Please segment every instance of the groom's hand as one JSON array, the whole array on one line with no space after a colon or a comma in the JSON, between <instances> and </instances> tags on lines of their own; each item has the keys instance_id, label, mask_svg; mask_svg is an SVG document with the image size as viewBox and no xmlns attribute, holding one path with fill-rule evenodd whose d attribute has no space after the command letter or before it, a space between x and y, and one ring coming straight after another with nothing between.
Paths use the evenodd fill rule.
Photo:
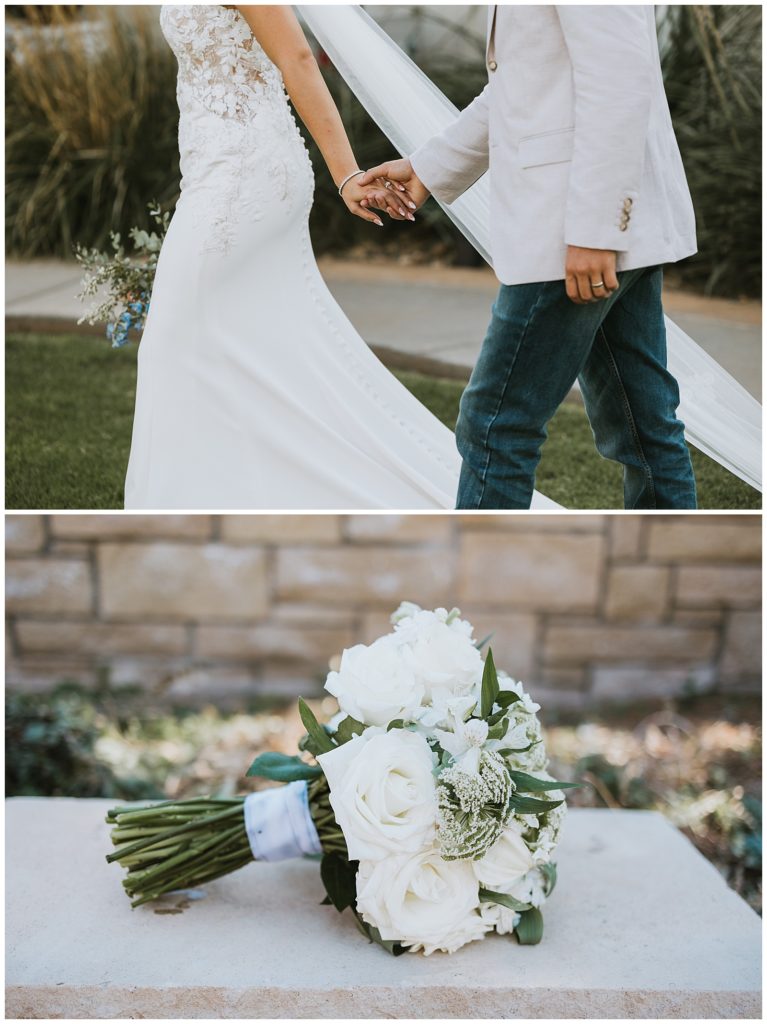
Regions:
<instances>
[{"instance_id":1,"label":"groom's hand","mask_svg":"<svg viewBox=\"0 0 767 1024\"><path fill-rule=\"evenodd\" d=\"M572 246L567 246L565 276L566 292L571 301L577 304L584 304L599 301L606 298L620 286L616 274L616 253L611 250L604 250Z\"/></svg>"},{"instance_id":2,"label":"groom's hand","mask_svg":"<svg viewBox=\"0 0 767 1024\"><path fill-rule=\"evenodd\" d=\"M361 185L369 185L378 178L382 178L404 187L410 200L409 204L412 209L417 209L424 204L431 194L417 176L414 171L409 159L404 158L385 162L369 170L359 180Z\"/></svg>"}]
</instances>

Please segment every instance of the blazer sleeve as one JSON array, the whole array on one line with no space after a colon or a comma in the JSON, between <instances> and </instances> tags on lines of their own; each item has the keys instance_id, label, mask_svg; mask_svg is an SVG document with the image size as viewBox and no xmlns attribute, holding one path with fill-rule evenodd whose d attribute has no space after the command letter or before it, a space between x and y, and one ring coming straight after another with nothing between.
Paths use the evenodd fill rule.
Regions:
<instances>
[{"instance_id":1,"label":"blazer sleeve","mask_svg":"<svg viewBox=\"0 0 767 1024\"><path fill-rule=\"evenodd\" d=\"M489 162L488 113L488 85L482 93L473 100L447 129L430 139L410 156L410 161L417 176L432 193L443 202L452 203L488 170Z\"/></svg>"},{"instance_id":2,"label":"blazer sleeve","mask_svg":"<svg viewBox=\"0 0 767 1024\"><path fill-rule=\"evenodd\" d=\"M565 220L565 243L570 245L626 252L630 246L632 208L639 196L647 138L655 73L653 40L649 37L654 28L644 5L605 6L557 5L556 9L573 70L575 100L574 149L570 171Z\"/></svg>"}]
</instances>

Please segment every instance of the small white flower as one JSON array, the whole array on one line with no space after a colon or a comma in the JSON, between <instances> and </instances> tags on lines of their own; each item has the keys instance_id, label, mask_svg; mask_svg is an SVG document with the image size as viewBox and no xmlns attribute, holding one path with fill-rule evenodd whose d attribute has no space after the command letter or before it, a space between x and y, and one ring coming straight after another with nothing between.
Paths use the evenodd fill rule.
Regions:
<instances>
[{"instance_id":1,"label":"small white flower","mask_svg":"<svg viewBox=\"0 0 767 1024\"><path fill-rule=\"evenodd\" d=\"M519 922L521 914L499 904L483 902L480 906L480 916L484 923L501 935L511 934Z\"/></svg>"},{"instance_id":2,"label":"small white flower","mask_svg":"<svg viewBox=\"0 0 767 1024\"><path fill-rule=\"evenodd\" d=\"M462 771L471 774L477 774L479 766L481 749L487 738L488 727L486 722L476 719L471 719L467 722L454 715L451 717L452 731L435 728L432 733L445 751L450 754Z\"/></svg>"}]
</instances>

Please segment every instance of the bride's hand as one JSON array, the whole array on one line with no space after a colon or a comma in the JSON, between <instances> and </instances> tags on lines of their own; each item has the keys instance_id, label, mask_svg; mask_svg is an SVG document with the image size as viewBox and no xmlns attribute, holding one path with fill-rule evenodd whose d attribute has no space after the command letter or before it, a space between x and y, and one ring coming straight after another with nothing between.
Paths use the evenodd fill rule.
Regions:
<instances>
[{"instance_id":1,"label":"bride's hand","mask_svg":"<svg viewBox=\"0 0 767 1024\"><path fill-rule=\"evenodd\" d=\"M341 198L352 213L379 226L383 226L381 220L369 207L374 207L388 214L394 220L415 220L413 214L407 208L408 200L401 197L398 191L392 186L387 187L383 179L378 179L371 185L364 187L360 186L357 179L350 180L344 187Z\"/></svg>"},{"instance_id":2,"label":"bride's hand","mask_svg":"<svg viewBox=\"0 0 767 1024\"><path fill-rule=\"evenodd\" d=\"M409 159L403 158L386 162L371 169L357 179L358 184L363 187L370 187L373 182L380 180L388 180L392 187L401 190L402 200L407 202L412 211L420 208L430 196L430 192L420 180L415 173Z\"/></svg>"}]
</instances>

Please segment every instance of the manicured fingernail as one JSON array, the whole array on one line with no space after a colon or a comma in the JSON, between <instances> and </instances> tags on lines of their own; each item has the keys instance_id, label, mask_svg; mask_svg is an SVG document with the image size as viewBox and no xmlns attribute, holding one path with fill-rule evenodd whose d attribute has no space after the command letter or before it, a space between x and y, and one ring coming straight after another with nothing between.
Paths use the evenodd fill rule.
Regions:
<instances>
[{"instance_id":1,"label":"manicured fingernail","mask_svg":"<svg viewBox=\"0 0 767 1024\"><path fill-rule=\"evenodd\" d=\"M375 223L379 226L383 227L383 223L381 220L377 219L376 219Z\"/></svg>"},{"instance_id":2,"label":"manicured fingernail","mask_svg":"<svg viewBox=\"0 0 767 1024\"><path fill-rule=\"evenodd\" d=\"M411 214L407 214L408 218L411 222L414 222L415 221L415 217Z\"/></svg>"},{"instance_id":3,"label":"manicured fingernail","mask_svg":"<svg viewBox=\"0 0 767 1024\"><path fill-rule=\"evenodd\" d=\"M409 200L409 205L412 210L416 210L417 208L416 204L414 202L410 201Z\"/></svg>"},{"instance_id":4,"label":"manicured fingernail","mask_svg":"<svg viewBox=\"0 0 767 1024\"><path fill-rule=\"evenodd\" d=\"M398 184L397 186L400 191L406 191L406 190L403 184Z\"/></svg>"}]
</instances>

